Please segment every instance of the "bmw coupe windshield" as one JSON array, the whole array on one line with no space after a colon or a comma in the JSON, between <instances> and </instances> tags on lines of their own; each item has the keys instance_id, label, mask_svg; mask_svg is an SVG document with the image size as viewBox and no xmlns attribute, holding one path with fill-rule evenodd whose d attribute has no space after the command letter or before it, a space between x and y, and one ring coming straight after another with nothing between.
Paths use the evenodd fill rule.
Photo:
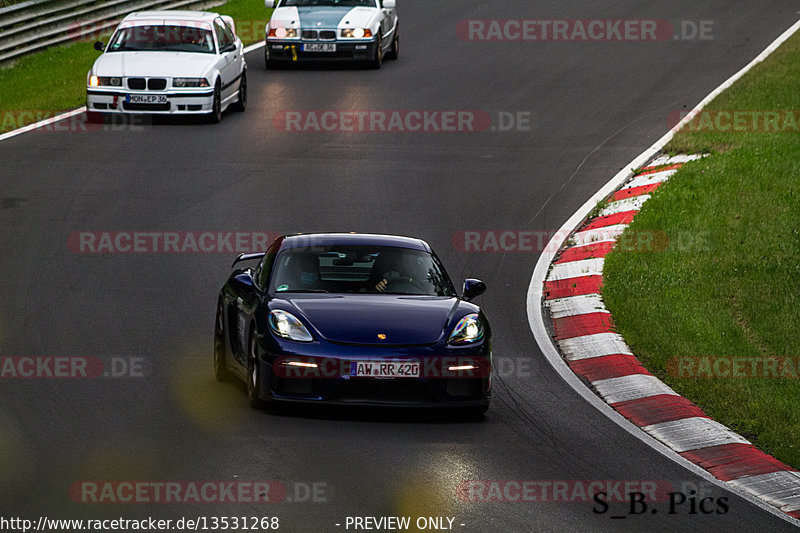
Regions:
<instances>
[{"instance_id":1,"label":"bmw coupe windshield","mask_svg":"<svg viewBox=\"0 0 800 533\"><path fill-rule=\"evenodd\" d=\"M166 51L179 52L214 53L214 45L212 32L207 29L176 25L137 25L120 29L115 35L108 48L108 52L139 51Z\"/></svg>"},{"instance_id":2,"label":"bmw coupe windshield","mask_svg":"<svg viewBox=\"0 0 800 533\"><path fill-rule=\"evenodd\" d=\"M397 247L381 246L345 245L288 249L280 253L276 259L270 290L274 293L292 293L305 292L391 294L456 297L454 288L437 258L428 252Z\"/></svg>"}]
</instances>

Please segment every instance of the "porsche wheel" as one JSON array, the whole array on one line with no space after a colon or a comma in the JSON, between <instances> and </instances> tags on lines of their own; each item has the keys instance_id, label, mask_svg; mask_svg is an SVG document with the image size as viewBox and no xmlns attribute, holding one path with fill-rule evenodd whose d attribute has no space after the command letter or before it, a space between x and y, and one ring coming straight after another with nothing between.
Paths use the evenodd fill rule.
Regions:
<instances>
[{"instance_id":1,"label":"porsche wheel","mask_svg":"<svg viewBox=\"0 0 800 533\"><path fill-rule=\"evenodd\" d=\"M224 319L222 302L219 302L216 315L214 335L214 371L216 380L222 382L230 381L232 375L227 366L227 358L225 349L224 326Z\"/></svg>"},{"instance_id":2,"label":"porsche wheel","mask_svg":"<svg viewBox=\"0 0 800 533\"><path fill-rule=\"evenodd\" d=\"M265 402L260 398L261 382L261 377L260 366L257 359L257 342L255 332L252 332L250 336L247 370L247 393L249 405L254 408L259 409L265 407Z\"/></svg>"}]
</instances>

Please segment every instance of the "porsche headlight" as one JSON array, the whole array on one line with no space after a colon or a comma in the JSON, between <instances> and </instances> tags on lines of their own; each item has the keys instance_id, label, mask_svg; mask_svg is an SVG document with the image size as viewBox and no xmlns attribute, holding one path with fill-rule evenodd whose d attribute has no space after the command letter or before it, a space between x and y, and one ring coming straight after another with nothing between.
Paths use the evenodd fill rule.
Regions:
<instances>
[{"instance_id":1,"label":"porsche headlight","mask_svg":"<svg viewBox=\"0 0 800 533\"><path fill-rule=\"evenodd\" d=\"M344 38L356 38L354 39L370 38L372 37L372 33L370 29L366 28L350 28L346 29L341 29L341 36Z\"/></svg>"},{"instance_id":2,"label":"porsche headlight","mask_svg":"<svg viewBox=\"0 0 800 533\"><path fill-rule=\"evenodd\" d=\"M89 81L89 85L93 87L104 86L116 86L118 87L122 85L122 79L119 77L115 77L99 76L91 75Z\"/></svg>"},{"instance_id":3,"label":"porsche headlight","mask_svg":"<svg viewBox=\"0 0 800 533\"><path fill-rule=\"evenodd\" d=\"M298 30L294 28L276 27L274 28L270 27L268 33L268 37L272 38L283 39L290 39L298 37Z\"/></svg>"},{"instance_id":4,"label":"porsche headlight","mask_svg":"<svg viewBox=\"0 0 800 533\"><path fill-rule=\"evenodd\" d=\"M197 87L210 87L208 80L205 78L174 78L172 86L178 88Z\"/></svg>"},{"instance_id":5,"label":"porsche headlight","mask_svg":"<svg viewBox=\"0 0 800 533\"><path fill-rule=\"evenodd\" d=\"M281 337L300 342L310 342L314 339L303 324L294 316L286 311L278 310L274 310L270 312L269 323L272 332Z\"/></svg>"},{"instance_id":6,"label":"porsche headlight","mask_svg":"<svg viewBox=\"0 0 800 533\"><path fill-rule=\"evenodd\" d=\"M474 343L480 341L484 336L484 329L478 314L471 314L465 316L459 320L448 340L448 344L458 345Z\"/></svg>"}]
</instances>

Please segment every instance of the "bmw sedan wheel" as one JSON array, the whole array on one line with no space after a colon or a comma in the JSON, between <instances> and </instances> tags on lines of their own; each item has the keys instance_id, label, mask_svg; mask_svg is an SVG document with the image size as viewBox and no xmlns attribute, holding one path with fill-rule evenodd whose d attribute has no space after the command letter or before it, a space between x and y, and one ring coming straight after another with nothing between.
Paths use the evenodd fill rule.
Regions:
<instances>
[{"instance_id":1,"label":"bmw sedan wheel","mask_svg":"<svg viewBox=\"0 0 800 533\"><path fill-rule=\"evenodd\" d=\"M259 397L259 392L261 388L261 377L260 366L257 359L257 342L255 332L253 332L250 337L247 371L247 391L248 401L251 407L258 409L265 407L264 401Z\"/></svg>"},{"instance_id":2,"label":"bmw sedan wheel","mask_svg":"<svg viewBox=\"0 0 800 533\"><path fill-rule=\"evenodd\" d=\"M241 112L245 111L247 104L247 85L246 70L244 70L241 77L237 102L231 107L235 110Z\"/></svg>"},{"instance_id":3,"label":"bmw sedan wheel","mask_svg":"<svg viewBox=\"0 0 800 533\"><path fill-rule=\"evenodd\" d=\"M392 45L389 51L387 52L385 57L388 59L394 60L398 59L399 53L399 24L397 24L395 28L394 36L392 41Z\"/></svg>"},{"instance_id":4,"label":"bmw sedan wheel","mask_svg":"<svg viewBox=\"0 0 800 533\"><path fill-rule=\"evenodd\" d=\"M220 83L218 79L215 85L213 97L212 110L208 116L208 123L218 123L222 120L221 99L221 92Z\"/></svg>"},{"instance_id":5,"label":"bmw sedan wheel","mask_svg":"<svg viewBox=\"0 0 800 533\"><path fill-rule=\"evenodd\" d=\"M370 61L370 66L375 69L380 69L382 65L383 59L383 50L382 35L378 34L376 46L375 57Z\"/></svg>"}]
</instances>

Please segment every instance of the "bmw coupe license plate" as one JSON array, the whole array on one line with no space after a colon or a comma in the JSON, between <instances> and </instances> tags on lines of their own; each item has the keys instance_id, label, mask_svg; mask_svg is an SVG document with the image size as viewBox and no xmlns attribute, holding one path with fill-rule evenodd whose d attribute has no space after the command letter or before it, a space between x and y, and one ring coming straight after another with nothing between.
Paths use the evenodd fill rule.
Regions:
<instances>
[{"instance_id":1,"label":"bmw coupe license plate","mask_svg":"<svg viewBox=\"0 0 800 533\"><path fill-rule=\"evenodd\" d=\"M352 361L350 376L355 377L388 378L418 378L420 375L420 363L413 361L391 360L377 360L373 361Z\"/></svg>"},{"instance_id":2,"label":"bmw coupe license plate","mask_svg":"<svg viewBox=\"0 0 800 533\"><path fill-rule=\"evenodd\" d=\"M141 104L164 104L168 103L167 95L159 95L137 94L128 94L126 97L126 103Z\"/></svg>"},{"instance_id":3,"label":"bmw coupe license plate","mask_svg":"<svg viewBox=\"0 0 800 533\"><path fill-rule=\"evenodd\" d=\"M326 52L331 53L336 52L336 44L332 43L307 43L303 45L303 52Z\"/></svg>"}]
</instances>

